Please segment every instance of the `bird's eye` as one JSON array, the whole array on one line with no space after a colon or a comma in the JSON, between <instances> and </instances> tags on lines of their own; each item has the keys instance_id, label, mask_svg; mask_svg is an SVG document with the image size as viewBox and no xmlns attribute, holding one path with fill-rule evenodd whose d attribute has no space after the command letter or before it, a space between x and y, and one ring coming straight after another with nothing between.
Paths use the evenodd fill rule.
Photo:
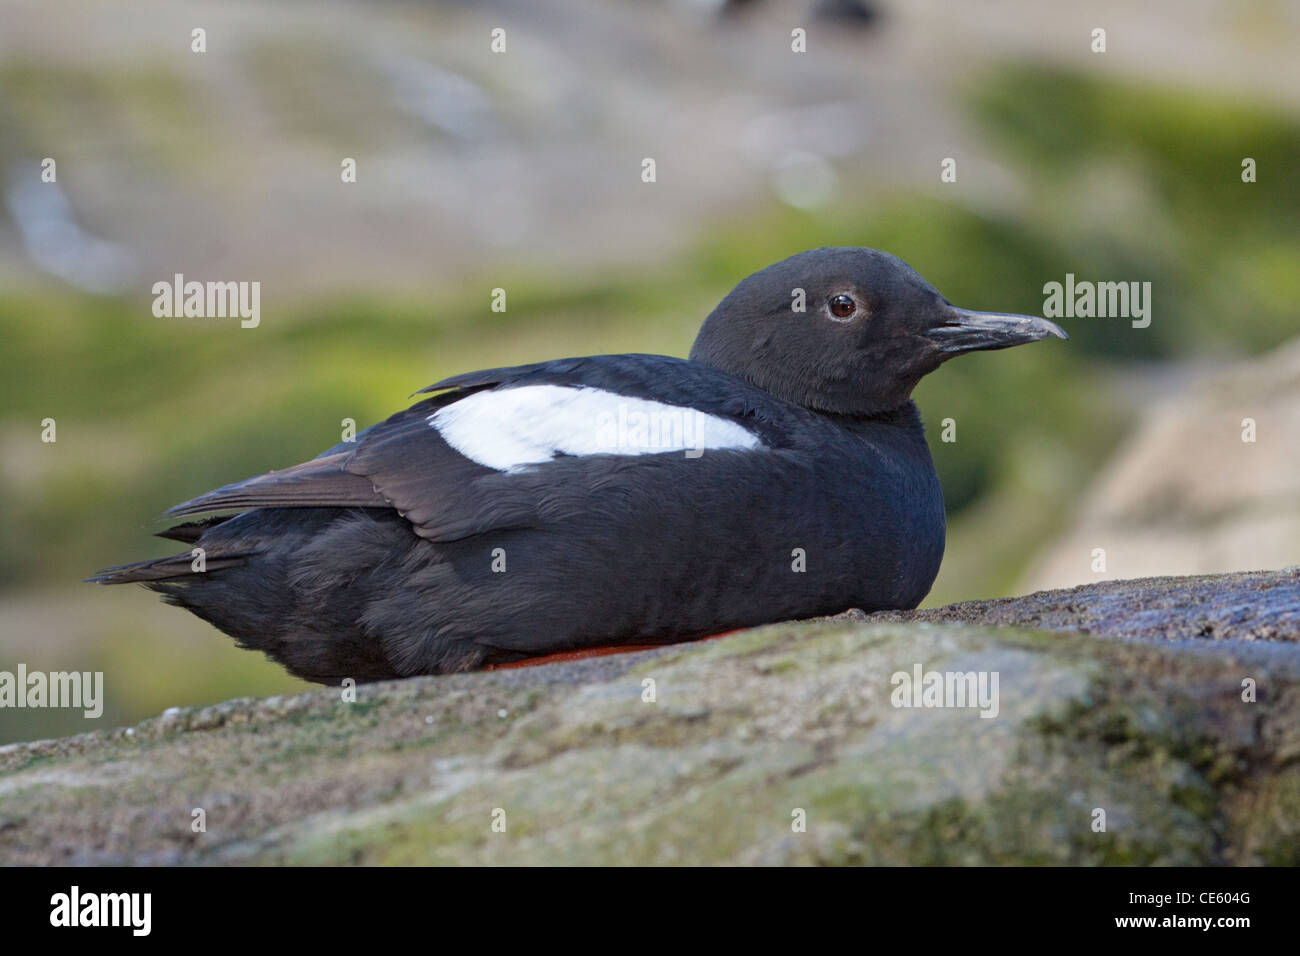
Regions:
<instances>
[{"instance_id":1,"label":"bird's eye","mask_svg":"<svg viewBox=\"0 0 1300 956\"><path fill-rule=\"evenodd\" d=\"M842 318L847 318L853 314L856 310L856 304L853 298L846 294L839 294L832 297L829 301L829 306L832 313L835 317Z\"/></svg>"}]
</instances>

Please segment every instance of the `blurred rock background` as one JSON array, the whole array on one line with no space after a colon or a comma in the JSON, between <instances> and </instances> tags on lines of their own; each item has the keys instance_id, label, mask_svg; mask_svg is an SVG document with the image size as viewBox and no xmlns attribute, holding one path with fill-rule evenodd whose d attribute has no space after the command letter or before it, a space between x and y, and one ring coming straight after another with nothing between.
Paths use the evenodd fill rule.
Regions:
<instances>
[{"instance_id":1,"label":"blurred rock background","mask_svg":"<svg viewBox=\"0 0 1300 956\"><path fill-rule=\"evenodd\" d=\"M865 244L902 255L958 305L1039 313L1046 281L1152 281L1153 320L1142 330L1121 319L1065 319L1071 344L969 358L948 366L917 389L950 509L950 548L928 605L1121 576L1273 567L1300 562L1297 509L1300 303L1300 3L1098 2L1083 8L1016 0L846 3L586 2L135 2L8 0L0 20L0 668L104 670L107 727L180 706L303 686L198 621L143 592L79 584L93 569L162 552L150 534L163 507L224 482L301 460L338 441L343 418L365 425L399 408L413 390L455 371L598 351L686 352L702 317L746 273L799 250L825 244ZM153 317L151 286L180 272L189 279L261 281L262 323ZM0 711L0 742L88 729L71 711ZM507 289L508 312L489 311L492 288ZM957 182L940 183L940 161L956 158ZM343 158L357 159L357 183L340 182ZM793 28L806 29L808 53L790 52ZM507 53L489 52L494 27L506 29ZM57 183L40 182L43 158L57 160ZM58 442L40 442L45 417L57 419ZM190 52L193 28L206 29L207 53ZM1242 158L1257 161L1258 182L1241 182ZM656 159L657 182L641 182L642 158ZM942 419L956 419L957 441L940 442ZM1240 441L1244 417L1257 421L1256 443ZM1107 30L1107 53L1091 52L1095 27ZM1107 572L1092 571L1093 549L1107 549Z\"/></svg>"}]
</instances>

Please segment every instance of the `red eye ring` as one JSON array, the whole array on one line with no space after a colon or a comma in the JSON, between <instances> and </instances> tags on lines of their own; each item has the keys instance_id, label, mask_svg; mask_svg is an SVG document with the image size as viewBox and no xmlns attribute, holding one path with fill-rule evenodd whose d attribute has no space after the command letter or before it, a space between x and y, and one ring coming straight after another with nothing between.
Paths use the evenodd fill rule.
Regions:
<instances>
[{"instance_id":1,"label":"red eye ring","mask_svg":"<svg viewBox=\"0 0 1300 956\"><path fill-rule=\"evenodd\" d=\"M856 304L853 298L847 294L841 293L831 297L828 302L829 307L832 315L838 318L847 318L853 315L857 308Z\"/></svg>"}]
</instances>

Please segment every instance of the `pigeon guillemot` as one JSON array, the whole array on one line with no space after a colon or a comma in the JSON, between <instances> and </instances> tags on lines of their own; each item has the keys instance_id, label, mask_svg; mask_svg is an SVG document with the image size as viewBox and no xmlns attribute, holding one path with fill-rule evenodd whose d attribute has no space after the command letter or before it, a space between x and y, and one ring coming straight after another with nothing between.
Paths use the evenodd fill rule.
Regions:
<instances>
[{"instance_id":1,"label":"pigeon guillemot","mask_svg":"<svg viewBox=\"0 0 1300 956\"><path fill-rule=\"evenodd\" d=\"M643 353L573 358L453 376L423 390L437 393L304 463L228 485L170 509L178 517L232 511L177 525L160 534L202 550L107 570L90 579L104 583L141 582L305 679L329 683L462 671L591 647L667 643L764 623L843 611L914 608L926 595L938 571L946 537L942 494L911 392L919 379L956 354L1020 345L1065 332L1042 318L959 310L894 255L863 248L823 248L793 256L744 279L706 319L687 360Z\"/></svg>"}]
</instances>

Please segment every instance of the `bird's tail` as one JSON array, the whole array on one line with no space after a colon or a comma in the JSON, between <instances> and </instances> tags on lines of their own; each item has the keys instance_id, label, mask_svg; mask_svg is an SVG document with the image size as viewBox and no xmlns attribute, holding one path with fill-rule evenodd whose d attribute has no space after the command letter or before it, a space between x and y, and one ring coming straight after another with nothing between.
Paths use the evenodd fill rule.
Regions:
<instances>
[{"instance_id":1,"label":"bird's tail","mask_svg":"<svg viewBox=\"0 0 1300 956\"><path fill-rule=\"evenodd\" d=\"M103 569L85 580L90 583L112 584L139 583L180 579L188 576L239 564L256 552L250 551L220 551L213 553L197 547L190 552ZM179 524L160 532L155 536L190 544L196 544L205 531L228 520L231 516L219 516Z\"/></svg>"},{"instance_id":2,"label":"bird's tail","mask_svg":"<svg viewBox=\"0 0 1300 956\"><path fill-rule=\"evenodd\" d=\"M256 552L227 553L211 556L199 553L200 549L191 552L104 569L87 578L86 582L105 584L144 583L181 579L241 564Z\"/></svg>"},{"instance_id":3,"label":"bird's tail","mask_svg":"<svg viewBox=\"0 0 1300 956\"><path fill-rule=\"evenodd\" d=\"M262 651L300 677L335 684L344 679L377 680L398 676L385 645L363 625L364 608L372 601L370 587L357 581L370 569L415 547L419 539L397 512L323 507L257 508L230 518L207 518L168 529L161 536L182 542L188 552L106 569L88 580L104 584L139 583L233 637L241 647Z\"/></svg>"}]
</instances>

